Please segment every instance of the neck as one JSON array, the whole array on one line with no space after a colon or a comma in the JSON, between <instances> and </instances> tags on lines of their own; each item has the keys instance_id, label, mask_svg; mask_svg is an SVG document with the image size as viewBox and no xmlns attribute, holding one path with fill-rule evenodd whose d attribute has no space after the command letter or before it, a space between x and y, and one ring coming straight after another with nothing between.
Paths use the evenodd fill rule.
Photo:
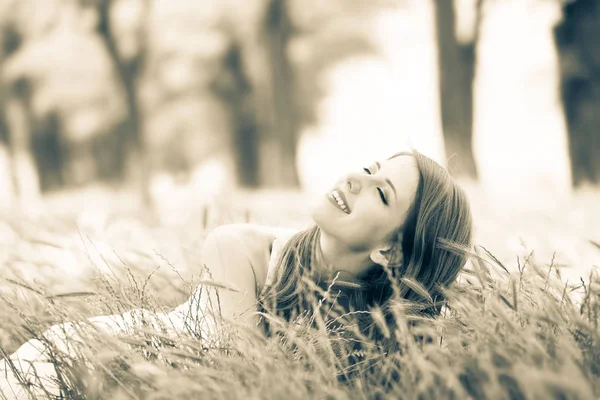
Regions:
<instances>
[{"instance_id":1,"label":"neck","mask_svg":"<svg viewBox=\"0 0 600 400\"><path fill-rule=\"evenodd\" d=\"M339 271L339 280L354 281L358 278L373 265L369 251L354 251L338 240L328 235L321 231L319 242L320 251L322 258L321 262L323 269L330 279L334 278Z\"/></svg>"}]
</instances>

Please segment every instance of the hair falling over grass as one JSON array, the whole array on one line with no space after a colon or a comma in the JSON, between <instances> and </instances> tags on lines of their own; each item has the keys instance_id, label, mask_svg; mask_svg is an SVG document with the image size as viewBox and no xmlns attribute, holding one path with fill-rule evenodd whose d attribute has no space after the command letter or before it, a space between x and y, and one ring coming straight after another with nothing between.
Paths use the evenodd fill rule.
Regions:
<instances>
[{"instance_id":1,"label":"hair falling over grass","mask_svg":"<svg viewBox=\"0 0 600 400\"><path fill-rule=\"evenodd\" d=\"M392 325L380 308L371 309L364 325L367 312L350 310L337 302L342 292L336 284L318 285L308 277L303 278L309 293L303 300L311 305L290 319L265 311L261 316L268 324L270 335L264 335L259 330L222 323L216 341L168 331L161 326L149 294L134 290L123 290L122 284L105 280L94 295L118 312L142 306L150 311L140 313L135 323L122 334L110 335L92 328L83 317L63 308L59 299L46 297L42 291L32 287L30 300L43 304L53 321L83 321L54 326L69 330L68 336L55 331L56 336L72 338L67 343L56 340L46 330L48 322L24 314L26 307L13 298L2 297L4 309L14 311L10 324L2 327L15 337L26 328L20 342L36 337L51 348L50 359L59 372L57 384L64 398L81 399L162 398L193 399L303 399L307 398L356 399L368 398L475 399L588 399L600 397L600 331L598 325L600 306L600 281L595 273L585 285L571 286L561 281L554 267L526 263L512 274L484 248L477 248L457 282L444 290L445 303L439 316L432 318L419 313L415 305L393 295L389 306L394 320ZM579 302L572 299L569 292L577 289L585 291ZM424 290L416 280L405 282L415 291ZM374 340L368 329L378 329L380 340ZM140 287L133 277L132 288ZM217 290L206 285L204 290Z\"/></svg>"}]
</instances>

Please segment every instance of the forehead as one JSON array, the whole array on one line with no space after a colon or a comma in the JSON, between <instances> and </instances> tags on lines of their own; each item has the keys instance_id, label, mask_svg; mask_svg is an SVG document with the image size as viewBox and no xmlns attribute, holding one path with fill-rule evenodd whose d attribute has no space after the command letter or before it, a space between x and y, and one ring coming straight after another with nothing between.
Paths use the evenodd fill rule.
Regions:
<instances>
[{"instance_id":1,"label":"forehead","mask_svg":"<svg viewBox=\"0 0 600 400\"><path fill-rule=\"evenodd\" d=\"M378 172L386 178L390 179L396 189L399 206L407 210L410 205L418 186L419 180L419 170L415 158L410 155L402 155L390 159L378 162L382 169Z\"/></svg>"}]
</instances>

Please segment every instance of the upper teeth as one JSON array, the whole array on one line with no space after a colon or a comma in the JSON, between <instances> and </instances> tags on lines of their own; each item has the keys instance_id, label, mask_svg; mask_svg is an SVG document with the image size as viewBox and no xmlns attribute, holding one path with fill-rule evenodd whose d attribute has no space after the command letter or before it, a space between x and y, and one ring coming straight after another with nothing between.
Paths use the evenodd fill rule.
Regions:
<instances>
[{"instance_id":1,"label":"upper teeth","mask_svg":"<svg viewBox=\"0 0 600 400\"><path fill-rule=\"evenodd\" d=\"M348 207L347 206L342 199L337 191L333 191L333 196L342 209L344 211L348 213L349 211Z\"/></svg>"}]
</instances>

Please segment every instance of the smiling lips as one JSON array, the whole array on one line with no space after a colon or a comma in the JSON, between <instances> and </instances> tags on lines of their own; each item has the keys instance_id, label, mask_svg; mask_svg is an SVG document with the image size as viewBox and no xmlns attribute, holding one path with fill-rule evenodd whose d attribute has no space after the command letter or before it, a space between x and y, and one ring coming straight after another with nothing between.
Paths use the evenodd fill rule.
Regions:
<instances>
[{"instance_id":1,"label":"smiling lips","mask_svg":"<svg viewBox=\"0 0 600 400\"><path fill-rule=\"evenodd\" d=\"M350 209L347 203L344 194L341 192L336 191L338 190L333 190L331 194L331 199L334 200L335 204L340 209L347 214L350 214Z\"/></svg>"}]
</instances>

